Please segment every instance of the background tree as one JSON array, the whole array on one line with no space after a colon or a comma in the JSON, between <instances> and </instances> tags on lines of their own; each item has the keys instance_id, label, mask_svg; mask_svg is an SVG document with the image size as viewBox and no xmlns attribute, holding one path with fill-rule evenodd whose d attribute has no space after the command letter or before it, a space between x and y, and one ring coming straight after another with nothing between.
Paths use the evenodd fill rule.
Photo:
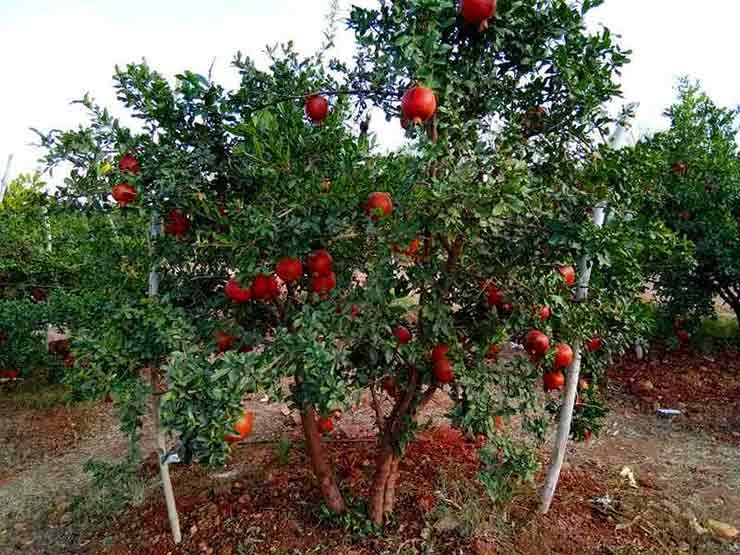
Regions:
<instances>
[{"instance_id":1,"label":"background tree","mask_svg":"<svg viewBox=\"0 0 740 555\"><path fill-rule=\"evenodd\" d=\"M673 316L698 322L700 315L715 313L715 298L720 297L740 318L740 160L738 156L738 110L723 108L714 103L701 89L699 84L683 79L678 86L678 101L665 112L671 123L670 129L645 140L639 147L653 175L652 203L645 207L651 213L655 214L674 232L689 241L695 257L681 260L663 269L658 282L658 293L667 304Z\"/></svg>"}]
</instances>

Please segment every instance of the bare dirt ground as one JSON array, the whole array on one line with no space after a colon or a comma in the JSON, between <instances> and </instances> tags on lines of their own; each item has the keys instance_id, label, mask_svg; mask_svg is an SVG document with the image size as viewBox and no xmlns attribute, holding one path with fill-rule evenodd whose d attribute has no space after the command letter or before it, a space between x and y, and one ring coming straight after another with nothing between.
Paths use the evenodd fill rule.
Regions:
<instances>
[{"instance_id":1,"label":"bare dirt ground","mask_svg":"<svg viewBox=\"0 0 740 555\"><path fill-rule=\"evenodd\" d=\"M612 371L609 393L612 412L601 436L585 443L573 444L552 512L545 516L537 514L536 488L526 485L519 487L507 509L490 507L474 477L478 467L475 450L440 420L448 401L440 394L430 412L443 427L429 432L411 446L402 468L397 519L379 537L364 531L360 517L330 522L321 511L293 415L286 408L252 399L249 408L255 412L255 437L237 448L227 469L208 472L196 466L175 466L173 471L185 541L176 548L168 537L166 515L155 480L148 482L141 504L121 513L85 518L76 501L89 490L90 479L81 466L89 458L114 461L126 451L126 440L117 430L110 405L103 404L35 410L16 406L13 393L0 393L0 554L197 554L236 555L277 554L407 555L436 554L643 554L740 554L740 542L721 538L733 531L721 525L740 527L740 356L733 350L719 356L681 351L653 354L653 363L626 360ZM364 398L355 410L345 413L329 441L341 484L360 503L366 494L372 465L372 409ZM655 407L680 407L684 414L673 421L657 418ZM144 439L144 452L152 449L148 427ZM282 451L273 441L285 437Z\"/></svg>"}]
</instances>

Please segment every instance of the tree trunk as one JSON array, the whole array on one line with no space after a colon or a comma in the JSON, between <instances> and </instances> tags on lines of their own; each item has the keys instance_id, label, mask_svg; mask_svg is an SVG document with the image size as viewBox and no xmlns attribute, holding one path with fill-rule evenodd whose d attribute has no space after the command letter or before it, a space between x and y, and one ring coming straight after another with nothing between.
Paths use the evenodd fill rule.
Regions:
<instances>
[{"instance_id":1,"label":"tree trunk","mask_svg":"<svg viewBox=\"0 0 740 555\"><path fill-rule=\"evenodd\" d=\"M339 514L346 512L346 505L337 483L317 425L316 412L312 406L302 411L301 418L312 468L318 481L322 495L327 506L332 512Z\"/></svg>"},{"instance_id":2,"label":"tree trunk","mask_svg":"<svg viewBox=\"0 0 740 555\"><path fill-rule=\"evenodd\" d=\"M395 449L396 444L406 428L408 419L413 418L413 403L417 395L420 383L420 376L418 370L414 368L409 371L409 384L403 396L397 403L387 420L381 437L375 472L368 509L370 519L375 525L380 526L384 523L385 516L393 511L395 503L395 495L398 479L400 458Z\"/></svg>"}]
</instances>

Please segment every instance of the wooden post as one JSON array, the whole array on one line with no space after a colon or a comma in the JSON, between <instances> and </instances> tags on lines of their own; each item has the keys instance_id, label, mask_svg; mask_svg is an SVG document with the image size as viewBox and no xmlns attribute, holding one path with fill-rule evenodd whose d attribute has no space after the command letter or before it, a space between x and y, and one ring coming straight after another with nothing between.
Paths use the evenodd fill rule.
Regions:
<instances>
[{"instance_id":1,"label":"wooden post","mask_svg":"<svg viewBox=\"0 0 740 555\"><path fill-rule=\"evenodd\" d=\"M160 416L160 398L155 390L152 405L152 409L159 467L163 490L172 534L175 543L179 544L182 540L182 536L168 464L165 459L167 452L166 431L161 427ZM158 260L156 256L152 256L149 278L149 298L157 298L159 291ZM160 221L158 212L153 211L149 230L150 242L150 253L155 254L155 243L160 233ZM158 381L154 376L156 370L152 369L152 382L153 388Z\"/></svg>"},{"instance_id":2,"label":"wooden post","mask_svg":"<svg viewBox=\"0 0 740 555\"><path fill-rule=\"evenodd\" d=\"M552 458L541 497L540 512L544 514L549 511L559 479L563 463L565 459L572 421L582 361L582 354L583 346L580 340L574 344L574 359L567 372L566 381L566 389L560 412L559 423L554 446ZM580 260L578 266L579 279L576 294L576 302L584 302L588 296L588 291L593 264L588 255L583 255ZM598 229L604 225L606 214L606 206L602 204L594 208L592 216L593 223ZM610 142L612 146L617 146L623 137L624 129L618 126Z\"/></svg>"}]
</instances>

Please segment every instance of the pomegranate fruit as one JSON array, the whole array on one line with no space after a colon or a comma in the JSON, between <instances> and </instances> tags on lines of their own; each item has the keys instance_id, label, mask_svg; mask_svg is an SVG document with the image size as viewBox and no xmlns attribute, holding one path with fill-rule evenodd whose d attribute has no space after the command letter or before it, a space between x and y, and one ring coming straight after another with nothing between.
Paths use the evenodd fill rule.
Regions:
<instances>
[{"instance_id":1,"label":"pomegranate fruit","mask_svg":"<svg viewBox=\"0 0 740 555\"><path fill-rule=\"evenodd\" d=\"M305 111L310 120L315 123L320 123L327 117L329 109L329 104L328 99L320 95L310 95L305 102Z\"/></svg>"},{"instance_id":2,"label":"pomegranate fruit","mask_svg":"<svg viewBox=\"0 0 740 555\"><path fill-rule=\"evenodd\" d=\"M251 286L251 291L252 297L258 300L267 301L271 300L278 296L279 292L279 286L275 277L271 275L259 274L254 279Z\"/></svg>"},{"instance_id":3,"label":"pomegranate fruit","mask_svg":"<svg viewBox=\"0 0 740 555\"><path fill-rule=\"evenodd\" d=\"M217 348L219 352L225 352L232 349L235 341L235 337L229 333L224 331L217 331L214 335L216 343Z\"/></svg>"},{"instance_id":4,"label":"pomegranate fruit","mask_svg":"<svg viewBox=\"0 0 740 555\"><path fill-rule=\"evenodd\" d=\"M676 330L675 334L678 340L682 343L688 343L690 340L690 336L689 332L683 329L680 329Z\"/></svg>"},{"instance_id":5,"label":"pomegranate fruit","mask_svg":"<svg viewBox=\"0 0 740 555\"><path fill-rule=\"evenodd\" d=\"M334 422L330 416L324 416L319 419L317 424L319 431L323 434L328 434L332 432L334 428Z\"/></svg>"},{"instance_id":6,"label":"pomegranate fruit","mask_svg":"<svg viewBox=\"0 0 740 555\"><path fill-rule=\"evenodd\" d=\"M540 308L538 312L538 316L541 321L545 321L549 320L552 314L551 310L549 307L545 306Z\"/></svg>"},{"instance_id":7,"label":"pomegranate fruit","mask_svg":"<svg viewBox=\"0 0 740 555\"><path fill-rule=\"evenodd\" d=\"M490 284L486 286L485 290L487 301L489 307L495 307L500 306L503 302L504 298L503 293L495 286Z\"/></svg>"},{"instance_id":8,"label":"pomegranate fruit","mask_svg":"<svg viewBox=\"0 0 740 555\"><path fill-rule=\"evenodd\" d=\"M588 352L596 352L602 349L603 341L599 336L595 336L587 341L586 345Z\"/></svg>"},{"instance_id":9,"label":"pomegranate fruit","mask_svg":"<svg viewBox=\"0 0 740 555\"><path fill-rule=\"evenodd\" d=\"M495 16L496 10L496 0L462 0L459 8L465 23L478 26L478 30L481 32L488 28L488 23L489 19Z\"/></svg>"},{"instance_id":10,"label":"pomegranate fruit","mask_svg":"<svg viewBox=\"0 0 740 555\"><path fill-rule=\"evenodd\" d=\"M529 354L537 356L542 356L548 351L550 344L549 338L542 332L538 330L532 330L525 336L524 344L525 349Z\"/></svg>"},{"instance_id":11,"label":"pomegranate fruit","mask_svg":"<svg viewBox=\"0 0 740 555\"><path fill-rule=\"evenodd\" d=\"M410 342L412 338L412 333L404 326L399 325L394 329L393 334L397 340L401 344L406 344Z\"/></svg>"},{"instance_id":12,"label":"pomegranate fruit","mask_svg":"<svg viewBox=\"0 0 740 555\"><path fill-rule=\"evenodd\" d=\"M377 220L381 217L390 215L393 211L393 204L391 196L387 193L383 192L374 192L369 195L364 209L366 214L368 214L373 220Z\"/></svg>"},{"instance_id":13,"label":"pomegranate fruit","mask_svg":"<svg viewBox=\"0 0 740 555\"><path fill-rule=\"evenodd\" d=\"M501 347L496 344L491 344L488 348L485 355L485 359L490 361L494 361L494 362L498 360L498 355L501 351Z\"/></svg>"},{"instance_id":14,"label":"pomegranate fruit","mask_svg":"<svg viewBox=\"0 0 740 555\"><path fill-rule=\"evenodd\" d=\"M306 262L306 265L310 273L320 276L325 276L331 274L333 267L333 260L330 254L325 250L317 250L308 255Z\"/></svg>"},{"instance_id":15,"label":"pomegranate fruit","mask_svg":"<svg viewBox=\"0 0 740 555\"><path fill-rule=\"evenodd\" d=\"M137 191L130 183L123 183L114 187L111 194L120 207L123 208L134 201L137 197Z\"/></svg>"},{"instance_id":16,"label":"pomegranate fruit","mask_svg":"<svg viewBox=\"0 0 740 555\"><path fill-rule=\"evenodd\" d=\"M125 154L120 160L118 164L119 170L124 173L129 173L135 175L140 173L140 164L137 158L130 154Z\"/></svg>"},{"instance_id":17,"label":"pomegranate fruit","mask_svg":"<svg viewBox=\"0 0 740 555\"><path fill-rule=\"evenodd\" d=\"M575 285L577 280L576 275L575 269L571 266L560 266L556 269L559 272L567 286L571 286Z\"/></svg>"},{"instance_id":18,"label":"pomegranate fruit","mask_svg":"<svg viewBox=\"0 0 740 555\"><path fill-rule=\"evenodd\" d=\"M561 389L565 384L565 375L560 371L552 371L544 374L543 379L544 386L544 390L547 392Z\"/></svg>"},{"instance_id":19,"label":"pomegranate fruit","mask_svg":"<svg viewBox=\"0 0 740 555\"><path fill-rule=\"evenodd\" d=\"M311 281L311 291L317 294L322 295L327 294L336 288L337 283L335 272L331 272L326 275L315 275Z\"/></svg>"},{"instance_id":20,"label":"pomegranate fruit","mask_svg":"<svg viewBox=\"0 0 740 555\"><path fill-rule=\"evenodd\" d=\"M20 374L19 370L15 369L10 369L12 370L6 370L0 371L0 379L12 380L16 380L19 378Z\"/></svg>"},{"instance_id":21,"label":"pomegranate fruit","mask_svg":"<svg viewBox=\"0 0 740 555\"><path fill-rule=\"evenodd\" d=\"M436 362L445 358L449 352L449 346L445 344L437 344L433 349L431 353L431 358L432 362Z\"/></svg>"},{"instance_id":22,"label":"pomegranate fruit","mask_svg":"<svg viewBox=\"0 0 740 555\"><path fill-rule=\"evenodd\" d=\"M234 430L237 434L227 434L224 439L229 443L236 443L244 440L250 435L252 430L254 417L253 413L246 411L243 415L234 425Z\"/></svg>"},{"instance_id":23,"label":"pomegranate fruit","mask_svg":"<svg viewBox=\"0 0 740 555\"><path fill-rule=\"evenodd\" d=\"M437 382L443 384L451 383L454 379L454 373L453 364L446 358L441 358L434 363L433 370L434 375Z\"/></svg>"},{"instance_id":24,"label":"pomegranate fruit","mask_svg":"<svg viewBox=\"0 0 740 555\"><path fill-rule=\"evenodd\" d=\"M290 283L298 280L301 278L303 271L303 267L301 261L297 258L285 257L276 263L276 274L286 283Z\"/></svg>"},{"instance_id":25,"label":"pomegranate fruit","mask_svg":"<svg viewBox=\"0 0 740 555\"><path fill-rule=\"evenodd\" d=\"M38 302L42 302L46 300L48 296L45 290L39 287L34 287L31 291L31 296L34 301Z\"/></svg>"},{"instance_id":26,"label":"pomegranate fruit","mask_svg":"<svg viewBox=\"0 0 740 555\"><path fill-rule=\"evenodd\" d=\"M681 161L677 161L671 166L671 170L675 175L679 176L683 176L687 173L688 169L687 164Z\"/></svg>"},{"instance_id":27,"label":"pomegranate fruit","mask_svg":"<svg viewBox=\"0 0 740 555\"><path fill-rule=\"evenodd\" d=\"M572 349L566 344L562 343L557 346L555 356L553 361L553 365L555 369L564 369L568 367L572 364L574 356Z\"/></svg>"},{"instance_id":28,"label":"pomegranate fruit","mask_svg":"<svg viewBox=\"0 0 740 555\"><path fill-rule=\"evenodd\" d=\"M437 107L437 101L433 92L430 88L422 86L414 86L406 91L402 99L401 106L403 116L409 121L417 125L427 121L435 114Z\"/></svg>"},{"instance_id":29,"label":"pomegranate fruit","mask_svg":"<svg viewBox=\"0 0 740 555\"><path fill-rule=\"evenodd\" d=\"M183 236L188 232L190 225L188 218L182 211L176 209L172 209L167 216L167 222L165 226L165 233L178 237Z\"/></svg>"},{"instance_id":30,"label":"pomegranate fruit","mask_svg":"<svg viewBox=\"0 0 740 555\"><path fill-rule=\"evenodd\" d=\"M252 294L250 289L242 287L238 281L232 278L227 283L224 290L227 297L231 300L237 303L243 303L248 302L251 298Z\"/></svg>"}]
</instances>

